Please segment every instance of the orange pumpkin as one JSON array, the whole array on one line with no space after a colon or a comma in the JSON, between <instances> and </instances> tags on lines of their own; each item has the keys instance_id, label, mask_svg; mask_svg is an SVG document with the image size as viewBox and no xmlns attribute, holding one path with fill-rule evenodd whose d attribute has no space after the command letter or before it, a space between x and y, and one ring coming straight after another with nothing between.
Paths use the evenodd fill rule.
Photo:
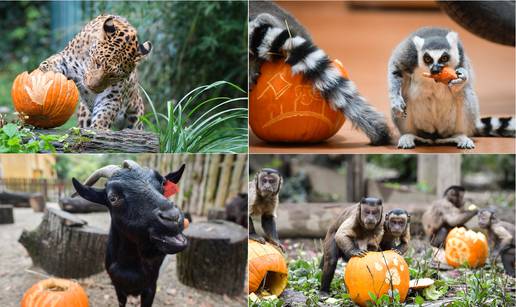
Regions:
<instances>
[{"instance_id":1,"label":"orange pumpkin","mask_svg":"<svg viewBox=\"0 0 516 307\"><path fill-rule=\"evenodd\" d=\"M288 270L284 255L275 247L268 243L262 244L252 240L248 240L248 253L249 281L249 293L257 291L264 280L265 279L264 289L273 294L279 296L283 291L287 284L288 274Z\"/></svg>"},{"instance_id":2,"label":"orange pumpkin","mask_svg":"<svg viewBox=\"0 0 516 307\"><path fill-rule=\"evenodd\" d=\"M374 293L378 298L385 294L389 294L396 289L398 290L401 302L405 301L409 288L409 268L403 257L392 250L381 252L369 252L363 257L352 257L349 261L346 267L344 280L351 300L361 306L366 306L366 302L372 301L368 292Z\"/></svg>"},{"instance_id":3,"label":"orange pumpkin","mask_svg":"<svg viewBox=\"0 0 516 307\"><path fill-rule=\"evenodd\" d=\"M310 82L304 80L300 74L292 75L291 66L281 61L273 62L265 62L261 67L260 75L254 88L250 93L249 102L249 123L254 133L260 138L266 141L273 142L308 143L319 142L329 138L338 132L344 123L345 119L341 112L332 109L317 90L315 90ZM332 62L341 70L343 76L348 77L347 73L339 61Z\"/></svg>"},{"instance_id":4,"label":"orange pumpkin","mask_svg":"<svg viewBox=\"0 0 516 307\"><path fill-rule=\"evenodd\" d=\"M50 128L57 127L65 123L74 113L78 101L79 93L75 84L72 80L68 80L63 74L52 72L43 72L38 69L30 73L24 72L16 77L12 87L11 94L13 101L14 107L23 121L34 126L44 128Z\"/></svg>"},{"instance_id":5,"label":"orange pumpkin","mask_svg":"<svg viewBox=\"0 0 516 307\"><path fill-rule=\"evenodd\" d=\"M21 307L88 307L89 305L87 295L81 286L77 283L66 279L51 278L39 282L34 285L28 290L25 293L21 302Z\"/></svg>"},{"instance_id":6,"label":"orange pumpkin","mask_svg":"<svg viewBox=\"0 0 516 307\"><path fill-rule=\"evenodd\" d=\"M425 73L423 74L425 77L432 78L437 82L441 82L442 83L447 84L452 80L457 79L458 77L454 69L449 67L444 67L441 71L440 73L436 74Z\"/></svg>"},{"instance_id":7,"label":"orange pumpkin","mask_svg":"<svg viewBox=\"0 0 516 307\"><path fill-rule=\"evenodd\" d=\"M446 239L445 252L445 257L448 264L453 267L458 267L464 264L472 268L483 266L488 256L488 245L486 237L483 233L465 229L464 227L456 227L449 232Z\"/></svg>"}]
</instances>

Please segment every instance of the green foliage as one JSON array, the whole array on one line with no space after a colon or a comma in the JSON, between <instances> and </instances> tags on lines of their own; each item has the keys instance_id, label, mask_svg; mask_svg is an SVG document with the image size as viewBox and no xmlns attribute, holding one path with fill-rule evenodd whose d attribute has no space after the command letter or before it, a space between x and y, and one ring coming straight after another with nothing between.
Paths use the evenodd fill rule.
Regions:
<instances>
[{"instance_id":1,"label":"green foliage","mask_svg":"<svg viewBox=\"0 0 516 307\"><path fill-rule=\"evenodd\" d=\"M159 134L160 140L161 152L171 153L176 152L221 153L240 153L247 152L248 141L247 128L247 97L246 92L236 85L225 81L219 81L208 85L197 87L184 96L179 102L168 101L166 115L156 110L155 105L145 91L142 89L149 101L153 113L148 114L141 119L150 130ZM209 93L222 87L228 87L234 91L233 95L240 95L240 97L233 98L227 97L217 97L205 98Z\"/></svg>"},{"instance_id":2,"label":"green foliage","mask_svg":"<svg viewBox=\"0 0 516 307\"><path fill-rule=\"evenodd\" d=\"M391 299L390 295L384 294L378 298L374 293L370 292L369 293L370 298L374 302L368 302L367 305L370 306L382 306L395 307L404 306L404 304L400 302L400 295L396 288Z\"/></svg>"},{"instance_id":3,"label":"green foliage","mask_svg":"<svg viewBox=\"0 0 516 307\"><path fill-rule=\"evenodd\" d=\"M55 152L55 148L51 142L62 141L68 137L67 135L63 136L55 135L47 135L36 133L27 128L24 128L14 123L9 123L0 128L0 153L27 153L50 152Z\"/></svg>"},{"instance_id":4,"label":"green foliage","mask_svg":"<svg viewBox=\"0 0 516 307\"><path fill-rule=\"evenodd\" d=\"M479 172L490 172L501 175L501 184L503 188L513 189L516 182L515 177L515 170L516 164L514 155L496 154L492 154L490 155L463 155L462 164L462 169L465 174Z\"/></svg>"}]
</instances>

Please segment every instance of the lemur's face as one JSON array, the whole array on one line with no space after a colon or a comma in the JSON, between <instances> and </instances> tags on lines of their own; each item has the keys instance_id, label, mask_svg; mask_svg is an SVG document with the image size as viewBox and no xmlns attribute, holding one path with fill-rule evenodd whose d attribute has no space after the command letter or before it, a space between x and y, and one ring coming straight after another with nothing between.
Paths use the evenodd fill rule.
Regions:
<instances>
[{"instance_id":1,"label":"lemur's face","mask_svg":"<svg viewBox=\"0 0 516 307\"><path fill-rule=\"evenodd\" d=\"M448 66L455 68L459 63L458 38L458 34L455 32L450 32L444 37L433 37L423 38L416 35L412 40L417 50L418 58L418 65L424 72L428 72L432 74L437 74L441 72L442 68Z\"/></svg>"}]
</instances>

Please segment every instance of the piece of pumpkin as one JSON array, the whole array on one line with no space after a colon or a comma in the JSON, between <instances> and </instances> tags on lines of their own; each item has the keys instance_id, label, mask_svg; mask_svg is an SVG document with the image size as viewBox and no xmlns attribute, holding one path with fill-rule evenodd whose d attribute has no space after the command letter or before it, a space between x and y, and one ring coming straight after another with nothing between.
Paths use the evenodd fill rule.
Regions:
<instances>
[{"instance_id":1,"label":"piece of pumpkin","mask_svg":"<svg viewBox=\"0 0 516 307\"><path fill-rule=\"evenodd\" d=\"M249 122L252 130L260 138L269 142L304 143L311 143L323 141L336 134L344 123L345 118L341 112L332 109L310 82L303 79L301 74L292 75L291 66L281 61L272 62L266 62L262 64L259 77L255 86L250 93L249 102ZM346 79L348 76L342 65L337 59L332 62L337 66Z\"/></svg>"},{"instance_id":2,"label":"piece of pumpkin","mask_svg":"<svg viewBox=\"0 0 516 307\"><path fill-rule=\"evenodd\" d=\"M380 252L369 252L363 257L352 257L346 266L344 280L351 300L361 306L366 306L367 302L372 301L369 295L369 291L379 297L385 294L389 294L396 289L399 293L401 302L405 301L409 288L409 268L403 257L391 250Z\"/></svg>"},{"instance_id":3,"label":"piece of pumpkin","mask_svg":"<svg viewBox=\"0 0 516 307\"><path fill-rule=\"evenodd\" d=\"M446 239L445 252L445 258L448 264L453 267L458 267L462 265L466 265L472 268L483 266L487 258L489 250L486 237L483 233L465 229L464 227L456 227L449 232Z\"/></svg>"},{"instance_id":4,"label":"piece of pumpkin","mask_svg":"<svg viewBox=\"0 0 516 307\"><path fill-rule=\"evenodd\" d=\"M43 280L33 285L30 289L25 292L21 302L21 307L88 307L89 304L87 295L82 287L77 283L70 280L54 278Z\"/></svg>"},{"instance_id":5,"label":"piece of pumpkin","mask_svg":"<svg viewBox=\"0 0 516 307\"><path fill-rule=\"evenodd\" d=\"M50 128L57 127L65 123L74 113L78 101L79 95L78 89L73 81L68 79L61 73L49 72L43 72L38 69L30 73L24 72L17 76L13 84L11 92L14 108L19 114L20 119L26 123L41 128Z\"/></svg>"},{"instance_id":6,"label":"piece of pumpkin","mask_svg":"<svg viewBox=\"0 0 516 307\"><path fill-rule=\"evenodd\" d=\"M263 289L276 296L281 294L287 285L288 275L288 269L284 255L274 246L269 243L263 244L252 240L248 240L248 256L249 278L249 293L257 291L262 283L264 283Z\"/></svg>"},{"instance_id":7,"label":"piece of pumpkin","mask_svg":"<svg viewBox=\"0 0 516 307\"><path fill-rule=\"evenodd\" d=\"M458 77L454 69L449 67L444 67L441 71L441 72L437 74L423 73L423 76L430 78L433 78L436 82L440 82L446 84L447 84L452 80L457 79Z\"/></svg>"}]
</instances>

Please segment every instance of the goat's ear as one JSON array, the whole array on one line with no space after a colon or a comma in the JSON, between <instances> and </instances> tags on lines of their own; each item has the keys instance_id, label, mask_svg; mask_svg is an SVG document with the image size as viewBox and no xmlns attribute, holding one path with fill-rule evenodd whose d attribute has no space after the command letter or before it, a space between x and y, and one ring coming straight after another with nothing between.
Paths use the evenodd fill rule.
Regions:
<instances>
[{"instance_id":1,"label":"goat's ear","mask_svg":"<svg viewBox=\"0 0 516 307\"><path fill-rule=\"evenodd\" d=\"M166 179L172 182L177 184L180 180L184 171L185 167L185 164L183 164L177 171L173 172L170 173L165 176Z\"/></svg>"},{"instance_id":2,"label":"goat's ear","mask_svg":"<svg viewBox=\"0 0 516 307\"><path fill-rule=\"evenodd\" d=\"M105 189L100 189L83 185L79 181L74 178L72 178L72 182L74 187L78 194L79 195L83 198L89 201L100 204L106 206L108 206L108 202L106 193Z\"/></svg>"}]
</instances>

